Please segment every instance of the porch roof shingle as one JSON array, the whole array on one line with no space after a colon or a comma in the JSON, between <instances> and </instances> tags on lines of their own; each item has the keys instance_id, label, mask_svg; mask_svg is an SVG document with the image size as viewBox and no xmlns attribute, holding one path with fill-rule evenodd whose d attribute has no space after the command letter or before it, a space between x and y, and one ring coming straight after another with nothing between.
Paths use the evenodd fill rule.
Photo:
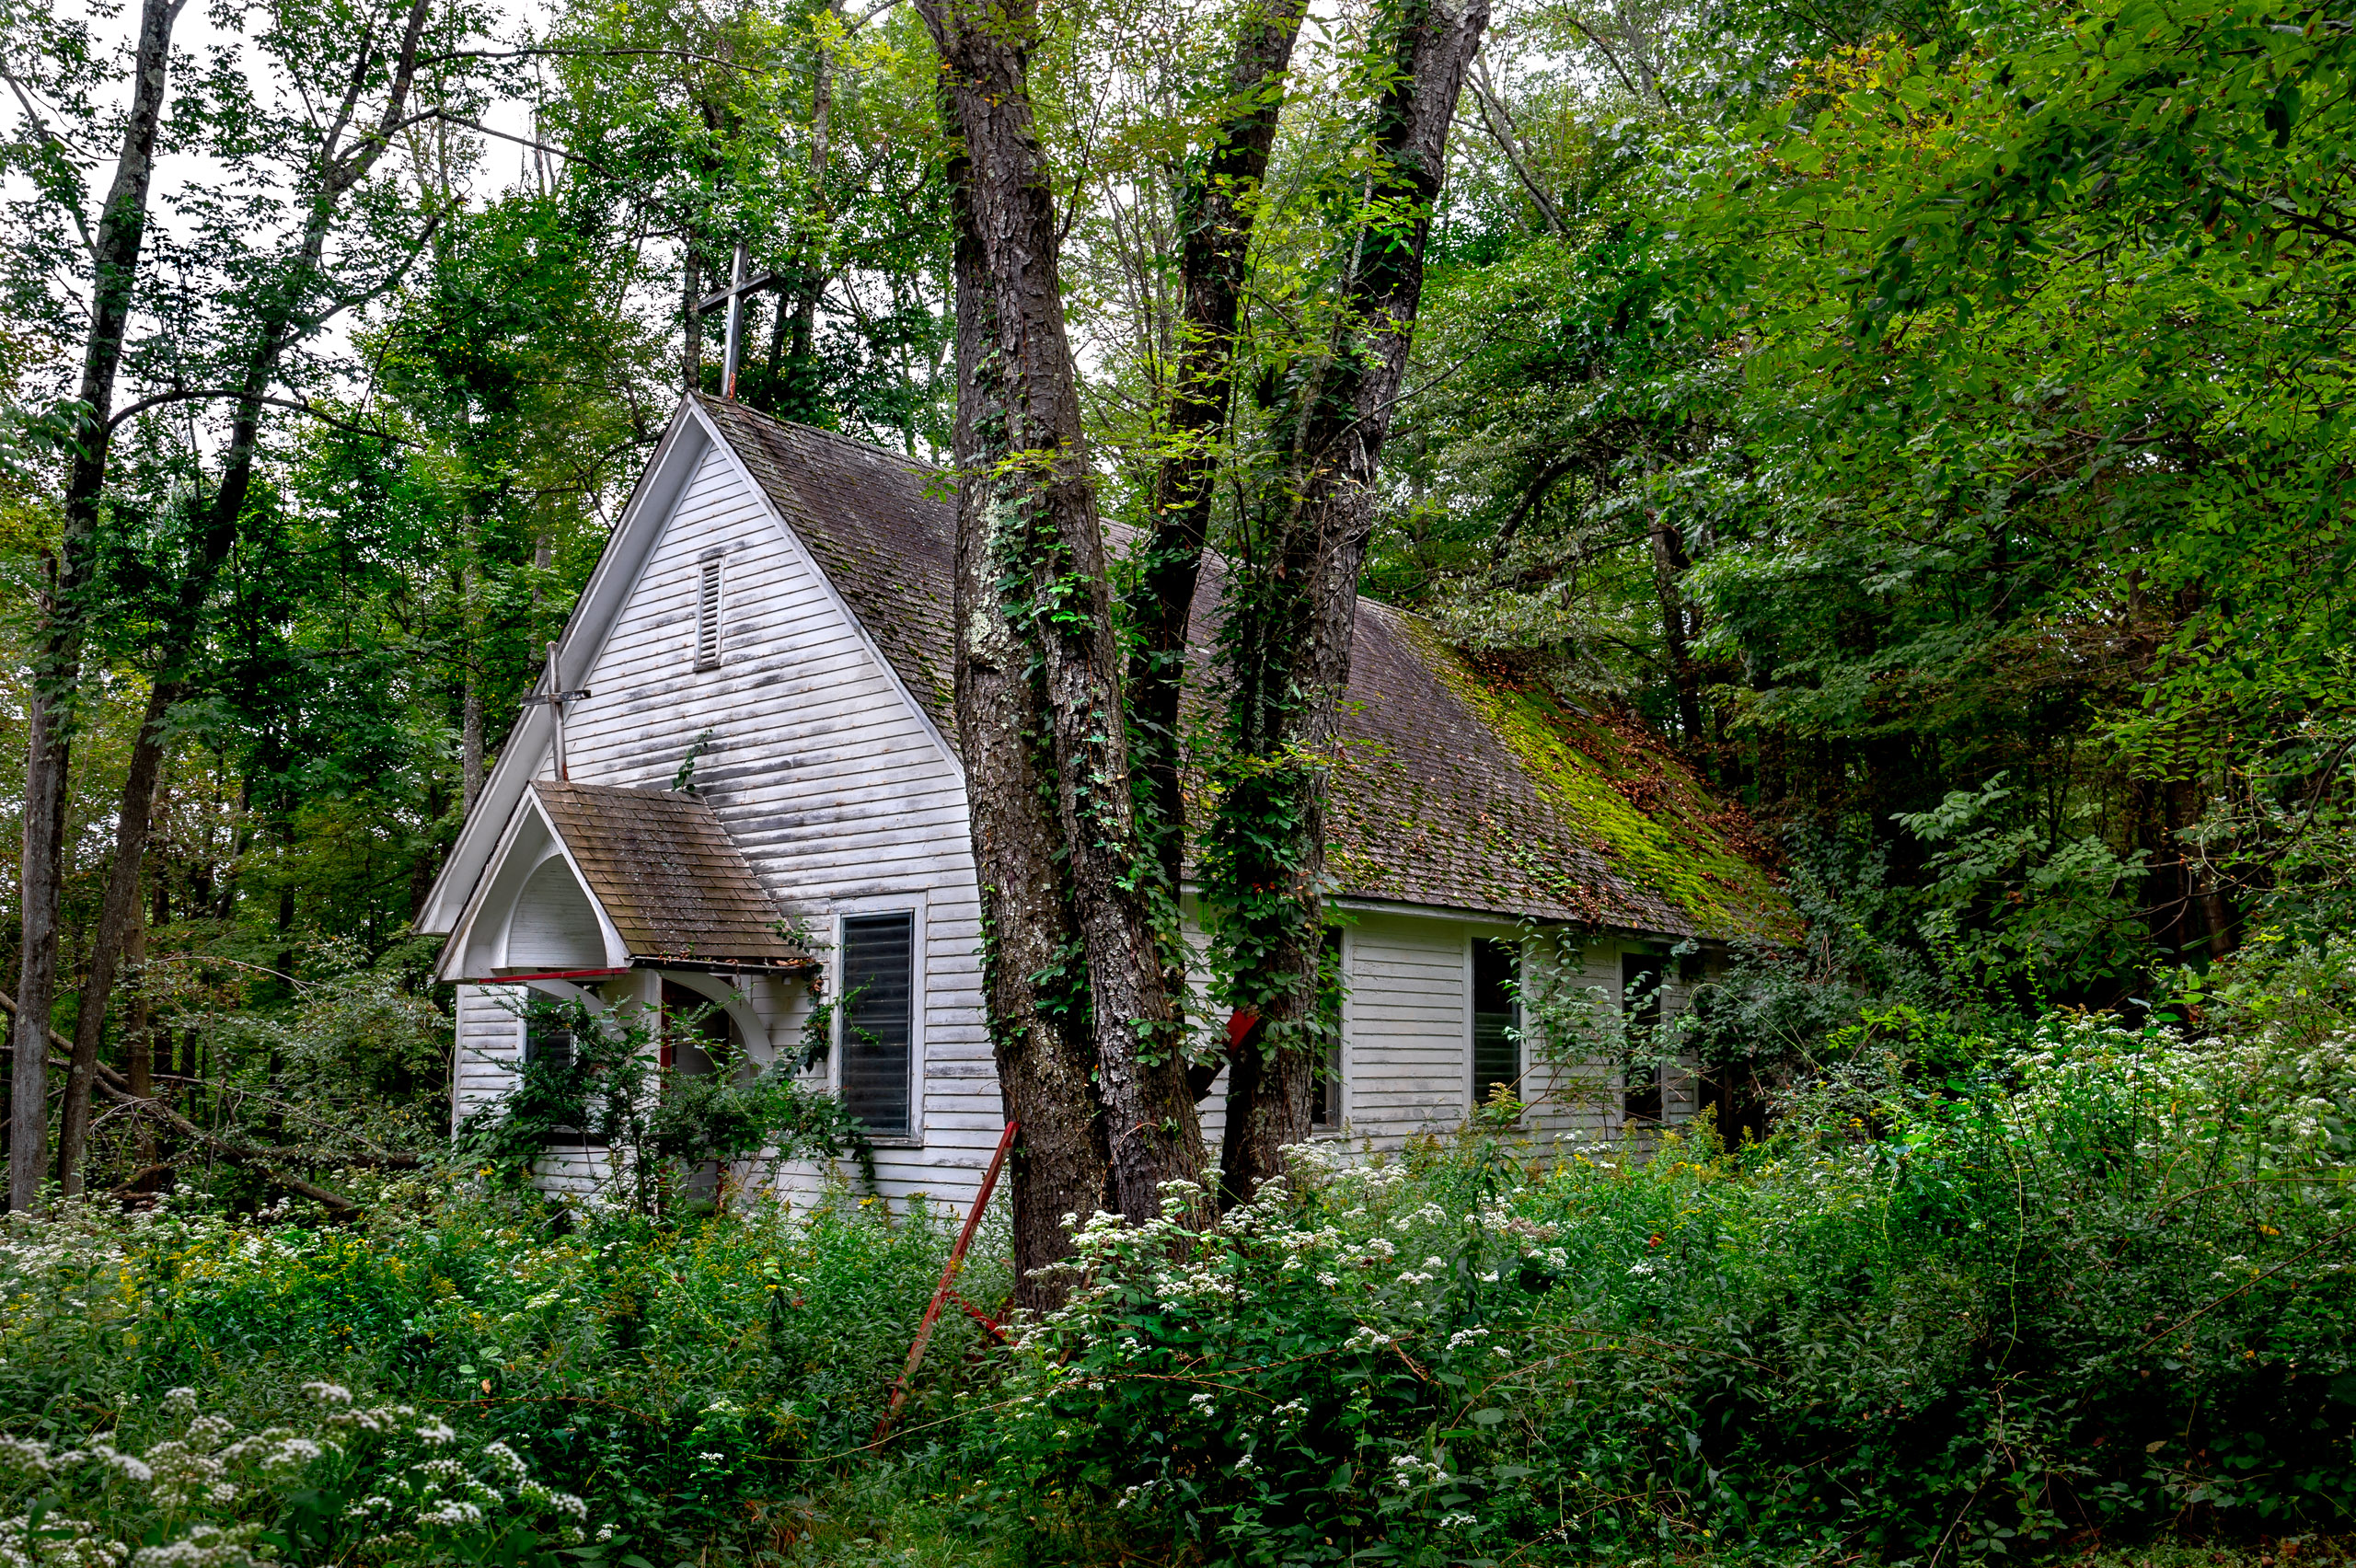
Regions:
<instances>
[{"instance_id":1,"label":"porch roof shingle","mask_svg":"<svg viewBox=\"0 0 2356 1568\"><path fill-rule=\"evenodd\" d=\"M781 914L708 802L686 793L535 779L531 788L596 900L637 962L786 971L809 970L815 963L780 933Z\"/></svg>"}]
</instances>

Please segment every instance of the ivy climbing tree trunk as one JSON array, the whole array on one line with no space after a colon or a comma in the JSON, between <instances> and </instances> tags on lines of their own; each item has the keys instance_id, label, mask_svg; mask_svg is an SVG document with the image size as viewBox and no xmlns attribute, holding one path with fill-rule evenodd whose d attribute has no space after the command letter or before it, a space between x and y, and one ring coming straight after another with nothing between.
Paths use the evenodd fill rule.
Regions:
<instances>
[{"instance_id":1,"label":"ivy climbing tree trunk","mask_svg":"<svg viewBox=\"0 0 2356 1568\"><path fill-rule=\"evenodd\" d=\"M1094 1078L1094 1052L1085 1015L1077 1008L1055 1005L1045 990L1074 970L1079 942L1068 891L1056 870L1058 844L1051 769L1032 739L1042 718L1021 633L1007 615L995 565L982 541L992 495L985 484L961 486L954 583L955 701L982 905L987 1016L1007 1116L1021 1125L1011 1174L1011 1224L1019 1303L1040 1311L1054 1306L1063 1293L1035 1272L1069 1251L1062 1217L1099 1207L1110 1162ZM983 472L1001 455L990 447L1004 431L990 293L964 197L962 167L953 160L959 390L953 454L961 474Z\"/></svg>"},{"instance_id":2,"label":"ivy climbing tree trunk","mask_svg":"<svg viewBox=\"0 0 2356 1568\"><path fill-rule=\"evenodd\" d=\"M1163 1181L1203 1176L1201 1129L1184 1082L1182 1030L1163 976L1174 931L1155 919L1132 801L1120 661L1101 526L1081 432L1076 370L1066 337L1049 170L1033 124L1025 61L1039 33L1036 6L919 0L941 58L943 118L958 150L953 177L958 252L959 519L956 646L958 718L987 940L987 988L994 1045L1010 1074L1009 1113L1024 1122L1016 1202L1037 1222L1038 1139L1074 1140L1077 1126L1100 1124L1112 1205L1133 1218L1158 1214ZM1079 1097L1070 1049L1083 1030L1096 1093ZM1035 1267L1045 1238L1018 1236L1018 1264ZM1037 1123L1022 1116L1025 1098L1035 1101Z\"/></svg>"},{"instance_id":3,"label":"ivy climbing tree trunk","mask_svg":"<svg viewBox=\"0 0 2356 1568\"><path fill-rule=\"evenodd\" d=\"M1376 469L1405 379L1434 204L1442 184L1449 125L1489 17L1486 0L1385 0L1363 72L1373 98L1367 175L1343 266L1336 322L1323 353L1297 373L1284 460L1258 501L1265 559L1234 576L1221 642L1230 686L1226 739L1233 762L1215 812L1207 871L1219 963L1236 1004L1258 1019L1233 1050L1222 1161L1222 1199L1242 1203L1282 1166L1282 1149L1309 1136L1311 1093L1329 1032L1319 1012L1325 790L1349 664L1360 573L1377 517Z\"/></svg>"},{"instance_id":4,"label":"ivy climbing tree trunk","mask_svg":"<svg viewBox=\"0 0 2356 1568\"><path fill-rule=\"evenodd\" d=\"M60 545L50 564L42 623L34 632L20 883L21 940L9 1151L11 1207L21 1212L34 1206L47 1165L46 1082L49 1025L56 982L68 779L83 637L82 604L109 458L112 401L144 235L156 148L166 95L171 32L184 0L145 0L133 64L133 96L114 176L93 237L91 308Z\"/></svg>"},{"instance_id":5,"label":"ivy climbing tree trunk","mask_svg":"<svg viewBox=\"0 0 2356 1568\"><path fill-rule=\"evenodd\" d=\"M1142 835L1164 895L1174 901L1181 880L1185 842L1180 725L1191 611L1199 581L1230 413L1236 335L1262 185L1283 105L1285 79L1305 8L1304 0L1265 0L1249 5L1238 24L1219 113L1178 201L1180 317L1176 363L1166 392L1164 453L1155 473L1150 529L1140 552L1140 572L1127 611L1135 639L1128 661L1128 696Z\"/></svg>"}]
</instances>

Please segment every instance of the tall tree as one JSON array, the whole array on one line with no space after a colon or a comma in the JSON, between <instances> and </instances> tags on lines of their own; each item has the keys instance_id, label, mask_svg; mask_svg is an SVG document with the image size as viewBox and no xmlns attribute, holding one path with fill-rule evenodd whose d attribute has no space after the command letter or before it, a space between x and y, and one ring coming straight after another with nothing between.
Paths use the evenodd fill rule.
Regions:
<instances>
[{"instance_id":1,"label":"tall tree","mask_svg":"<svg viewBox=\"0 0 2356 1568\"><path fill-rule=\"evenodd\" d=\"M60 543L48 562L42 621L33 639L34 678L29 702L20 894L22 931L13 1073L9 1202L19 1212L34 1206L46 1169L48 1039L59 958L59 921L69 774L84 640L84 610L111 436L113 399L148 222L149 191L166 97L172 29L184 0L145 0L133 59L132 98L112 181L89 247L91 297Z\"/></svg>"},{"instance_id":2,"label":"tall tree","mask_svg":"<svg viewBox=\"0 0 2356 1568\"><path fill-rule=\"evenodd\" d=\"M1405 382L1434 213L1446 170L1448 137L1467 72L1489 19L1486 0L1390 0L1379 9L1360 69L1370 100L1363 178L1345 237L1329 340L1289 367L1273 473L1262 485L1247 526L1254 554L1232 574L1220 640L1226 677L1225 743L1234 759L1209 826L1208 889L1230 1000L1257 1018L1233 1051L1221 1169L1225 1198L1242 1202L1282 1166L1282 1150L1309 1136L1311 1097L1327 1040L1318 1003L1322 956L1323 809L1340 702L1348 676L1360 576L1378 518L1380 462Z\"/></svg>"},{"instance_id":3,"label":"tall tree","mask_svg":"<svg viewBox=\"0 0 2356 1568\"><path fill-rule=\"evenodd\" d=\"M228 435L217 484L203 507L188 558L157 628L151 691L117 811L116 845L93 941L89 974L81 994L60 1136L60 1178L66 1193L79 1192L97 1055L125 936L139 912L138 877L172 709L191 686L214 584L236 546L260 455L264 420L288 352L354 301L349 289L375 294L401 276L441 219L430 201L421 226L401 239L364 283L341 287L327 263L327 248L351 202L415 115L411 100L434 0L410 0L387 17L398 26L382 44L371 25L340 63L341 100L310 140L299 182L302 218L283 254L263 269L248 302L252 314L230 328L242 351L234 364L237 386L199 395L230 403Z\"/></svg>"},{"instance_id":4,"label":"tall tree","mask_svg":"<svg viewBox=\"0 0 2356 1568\"><path fill-rule=\"evenodd\" d=\"M925 0L921 9L942 59L942 114L958 145L953 177L958 233L958 555L955 616L957 703L984 917L990 1021L1011 1116L1027 1121L1018 1187L1018 1264L1027 1269L1061 1251L1060 1213L1038 1202L1052 1194L1082 1214L1098 1207L1078 1159L1046 1169L1048 1147L1081 1152L1072 1130L1100 1118L1112 1205L1133 1218L1157 1214L1165 1180L1201 1177L1205 1158L1165 965L1170 940L1142 871L1111 588L1064 312L1053 191L1031 104L1027 57L1040 40L1037 7ZM1071 1094L1092 1075L1092 1097Z\"/></svg>"},{"instance_id":5,"label":"tall tree","mask_svg":"<svg viewBox=\"0 0 2356 1568\"><path fill-rule=\"evenodd\" d=\"M1126 611L1135 634L1127 674L1142 825L1163 891L1174 900L1182 877L1187 834L1180 783L1184 762L1180 727L1192 612L1213 518L1232 398L1237 331L1247 282L1252 235L1264 198L1262 187L1281 118L1287 75L1305 7L1301 0L1256 0L1243 7L1212 125L1177 195L1179 328L1160 435L1166 447L1154 474L1147 534L1139 548L1138 574Z\"/></svg>"}]
</instances>

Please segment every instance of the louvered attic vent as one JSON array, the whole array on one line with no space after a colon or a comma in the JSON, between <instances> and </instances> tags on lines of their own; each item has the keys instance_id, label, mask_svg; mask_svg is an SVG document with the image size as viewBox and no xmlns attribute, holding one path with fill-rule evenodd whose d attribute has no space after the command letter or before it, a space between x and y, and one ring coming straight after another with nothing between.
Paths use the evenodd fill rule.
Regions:
<instances>
[{"instance_id":1,"label":"louvered attic vent","mask_svg":"<svg viewBox=\"0 0 2356 1568\"><path fill-rule=\"evenodd\" d=\"M701 561L697 609L696 667L699 671L718 668L721 660L722 561L715 553Z\"/></svg>"}]
</instances>

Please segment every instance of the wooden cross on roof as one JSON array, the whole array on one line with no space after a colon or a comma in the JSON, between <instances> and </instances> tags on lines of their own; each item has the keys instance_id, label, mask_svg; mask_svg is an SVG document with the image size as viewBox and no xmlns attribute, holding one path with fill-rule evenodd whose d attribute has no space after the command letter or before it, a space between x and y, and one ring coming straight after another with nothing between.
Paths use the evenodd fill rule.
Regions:
<instances>
[{"instance_id":1,"label":"wooden cross on roof","mask_svg":"<svg viewBox=\"0 0 2356 1568\"><path fill-rule=\"evenodd\" d=\"M734 248L731 284L697 301L694 307L698 319L710 311L723 306L727 309L720 395L730 400L734 399L737 373L741 362L744 330L745 301L754 294L780 286L782 279L773 271L748 277L748 246L740 240Z\"/></svg>"},{"instance_id":2,"label":"wooden cross on roof","mask_svg":"<svg viewBox=\"0 0 2356 1568\"><path fill-rule=\"evenodd\" d=\"M588 698L595 694L585 687L567 692L561 688L558 672L558 643L552 641L547 644L544 690L526 697L522 703L525 707L545 705L550 707L554 722L552 753L556 779L560 782L569 781L565 744L565 706L568 702Z\"/></svg>"}]
</instances>

